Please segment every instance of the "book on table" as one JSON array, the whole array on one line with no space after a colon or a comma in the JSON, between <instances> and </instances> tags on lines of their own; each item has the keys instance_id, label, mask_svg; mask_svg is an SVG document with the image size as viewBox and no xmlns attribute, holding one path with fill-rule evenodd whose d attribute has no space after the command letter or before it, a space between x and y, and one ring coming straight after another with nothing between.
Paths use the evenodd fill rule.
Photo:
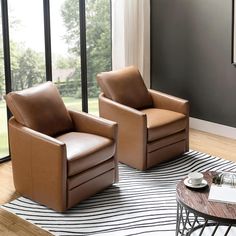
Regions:
<instances>
[{"instance_id":1,"label":"book on table","mask_svg":"<svg viewBox=\"0 0 236 236\"><path fill-rule=\"evenodd\" d=\"M210 190L208 200L211 201L220 202L225 203L236 204L236 173L228 172L221 172L219 173L218 173L214 176Z\"/></svg>"}]
</instances>

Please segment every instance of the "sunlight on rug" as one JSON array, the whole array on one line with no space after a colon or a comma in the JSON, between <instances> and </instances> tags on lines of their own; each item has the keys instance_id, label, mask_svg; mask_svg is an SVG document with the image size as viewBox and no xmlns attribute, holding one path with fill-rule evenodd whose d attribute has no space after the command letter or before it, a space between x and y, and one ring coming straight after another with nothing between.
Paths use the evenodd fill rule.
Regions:
<instances>
[{"instance_id":1,"label":"sunlight on rug","mask_svg":"<svg viewBox=\"0 0 236 236\"><path fill-rule=\"evenodd\" d=\"M80 236L84 235L107 236L122 236L141 235L150 236L154 235L167 236L175 236L176 210L176 204L175 191L176 183L187 175L190 171L206 171L210 170L219 171L229 171L236 170L236 164L216 157L194 151L190 151L177 159L160 165L144 172L136 170L122 164L119 165L120 177L120 182L74 207L63 214L55 212L43 206L22 197L0 207L55 235L65 236L74 235Z\"/></svg>"}]
</instances>

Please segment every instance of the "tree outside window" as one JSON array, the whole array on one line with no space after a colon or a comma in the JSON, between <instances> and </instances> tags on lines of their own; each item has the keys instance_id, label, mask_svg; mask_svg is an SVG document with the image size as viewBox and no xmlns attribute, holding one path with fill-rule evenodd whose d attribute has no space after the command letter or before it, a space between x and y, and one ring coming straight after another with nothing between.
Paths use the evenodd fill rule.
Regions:
<instances>
[{"instance_id":1,"label":"tree outside window","mask_svg":"<svg viewBox=\"0 0 236 236\"><path fill-rule=\"evenodd\" d=\"M45 71L44 40L43 29L43 1L39 0L35 1L27 0L20 1L16 0L8 0L9 6L10 44L11 64L12 90L21 90L41 83L46 80ZM61 2L58 15L64 28L64 32L60 37L66 48L63 53L56 50L52 51L53 57L52 69L53 71L53 81L58 87L65 103L70 107L80 109L81 97L80 52L79 11L79 0L60 0L56 1L51 1L51 5ZM96 81L96 74L102 71L106 71L111 69L111 52L110 1L104 0L86 0L86 24L87 62L88 72L87 76L88 80L89 112L97 114L97 98L99 91ZM0 126L0 157L5 155L8 151L7 134L6 105L2 98L5 93L5 82L2 44L0 50ZM51 23L53 22L53 14L51 14ZM51 24L52 32L55 25ZM2 36L0 33L0 39L2 43ZM52 36L52 49L54 41ZM31 24L34 24L35 19L35 24L32 29ZM34 35L36 39L32 39ZM30 33L31 38L28 37Z\"/></svg>"}]
</instances>

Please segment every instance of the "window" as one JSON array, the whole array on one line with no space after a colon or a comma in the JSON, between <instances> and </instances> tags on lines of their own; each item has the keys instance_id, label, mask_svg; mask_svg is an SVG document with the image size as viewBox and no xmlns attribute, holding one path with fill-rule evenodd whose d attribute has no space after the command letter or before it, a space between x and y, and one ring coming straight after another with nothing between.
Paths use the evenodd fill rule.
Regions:
<instances>
[{"instance_id":1,"label":"window","mask_svg":"<svg viewBox=\"0 0 236 236\"><path fill-rule=\"evenodd\" d=\"M8 141L8 137L7 118L7 113L6 104L3 98L3 97L5 93L5 80L4 69L3 50L3 42L2 29L0 29L0 158L4 157L9 155ZM0 19L0 27L2 27L2 16Z\"/></svg>"},{"instance_id":2,"label":"window","mask_svg":"<svg viewBox=\"0 0 236 236\"><path fill-rule=\"evenodd\" d=\"M44 48L44 31L43 8L43 4L42 0L20 0L8 0L9 10L9 22L10 48L11 66L11 70L12 90L20 90L31 87L35 85L46 81L45 69ZM30 9L26 11L25 9Z\"/></svg>"},{"instance_id":3,"label":"window","mask_svg":"<svg viewBox=\"0 0 236 236\"><path fill-rule=\"evenodd\" d=\"M61 0L51 1L50 4L51 26L51 34L52 56L52 74L53 82L56 84L65 103L68 108L79 110L82 110L81 95L81 76L80 53L80 30L79 26L80 22L79 17L79 1Z\"/></svg>"},{"instance_id":4,"label":"window","mask_svg":"<svg viewBox=\"0 0 236 236\"><path fill-rule=\"evenodd\" d=\"M111 36L110 32L111 28L110 23L110 2L106 0L86 0L86 33L87 55L87 70L88 92L88 111L93 114L98 115L98 99L99 89L96 80L96 75L101 72L111 70Z\"/></svg>"},{"instance_id":5,"label":"window","mask_svg":"<svg viewBox=\"0 0 236 236\"><path fill-rule=\"evenodd\" d=\"M1 20L3 19L4 30L0 37L1 43L0 48L1 52L0 67L0 158L9 155L8 142L6 105L2 98L5 93L14 90L21 90L43 82L47 80L51 80L56 84L67 107L74 109L89 111L90 113L98 115L98 100L99 88L97 87L96 76L97 73L111 69L111 42L110 11L110 1L104 0L34 0L1 0L3 8ZM3 37L10 47L5 47L5 54L3 58ZM6 66L5 70L8 75L6 80L4 74L4 61ZM84 68L87 73L87 79L81 72ZM81 53L81 47L86 53ZM83 65L82 61L88 62ZM84 25L80 22L86 22ZM7 80L7 86L4 84Z\"/></svg>"},{"instance_id":6,"label":"window","mask_svg":"<svg viewBox=\"0 0 236 236\"><path fill-rule=\"evenodd\" d=\"M2 98L1 97L0 104L0 141L0 158L4 157L9 155L8 140L8 133L7 122L7 118L6 105Z\"/></svg>"}]
</instances>

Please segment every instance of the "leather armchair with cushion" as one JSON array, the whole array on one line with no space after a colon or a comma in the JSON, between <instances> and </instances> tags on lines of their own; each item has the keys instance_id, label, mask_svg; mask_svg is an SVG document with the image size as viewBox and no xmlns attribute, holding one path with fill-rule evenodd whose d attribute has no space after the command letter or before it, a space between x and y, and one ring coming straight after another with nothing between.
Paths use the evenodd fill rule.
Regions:
<instances>
[{"instance_id":1,"label":"leather armchair with cushion","mask_svg":"<svg viewBox=\"0 0 236 236\"><path fill-rule=\"evenodd\" d=\"M155 90L147 89L137 68L132 66L116 71L104 72L96 76L97 80L102 92L99 97L99 108L100 116L117 122L119 127L118 134L117 154L119 161L137 169L142 170L155 166L160 163L174 158L189 150L189 104L187 100L181 99Z\"/></svg>"},{"instance_id":2,"label":"leather armchair with cushion","mask_svg":"<svg viewBox=\"0 0 236 236\"><path fill-rule=\"evenodd\" d=\"M36 87L30 88L22 91L9 93L6 97L7 104L13 115L9 122L9 134L13 173L14 182L16 190L22 195L57 211L62 212L85 199L108 187L118 180L116 151L117 123L93 116L86 113L67 110L63 102L55 85L51 82L47 82Z\"/></svg>"}]
</instances>

